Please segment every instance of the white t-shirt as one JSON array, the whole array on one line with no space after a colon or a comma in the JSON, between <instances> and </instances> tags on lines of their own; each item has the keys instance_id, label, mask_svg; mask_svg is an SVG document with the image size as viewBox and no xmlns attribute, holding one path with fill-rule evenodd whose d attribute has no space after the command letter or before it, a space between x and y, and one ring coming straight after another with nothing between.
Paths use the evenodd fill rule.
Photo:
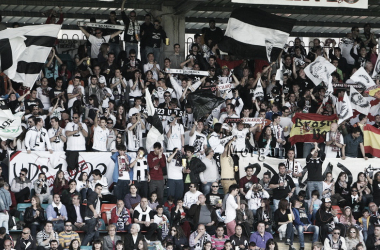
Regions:
<instances>
[{"instance_id":1,"label":"white t-shirt","mask_svg":"<svg viewBox=\"0 0 380 250\"><path fill-rule=\"evenodd\" d=\"M236 209L238 209L238 205L235 200L233 196L232 195L228 195L228 197L226 201L226 209L225 213L226 217L224 223L226 224L234 220L235 220L236 216Z\"/></svg>"},{"instance_id":2,"label":"white t-shirt","mask_svg":"<svg viewBox=\"0 0 380 250\"><path fill-rule=\"evenodd\" d=\"M141 97L142 95L141 89L141 85L139 82L136 86L135 90L132 90L132 88L135 82L133 81L135 80L130 79L128 83L130 87L130 89L129 96L132 97Z\"/></svg>"},{"instance_id":3,"label":"white t-shirt","mask_svg":"<svg viewBox=\"0 0 380 250\"><path fill-rule=\"evenodd\" d=\"M199 195L203 194L201 193L203 192L197 191L194 193L190 192L192 191L187 191L184 196L183 205L184 206L189 208L192 206L190 205L196 204L196 203L198 200Z\"/></svg>"},{"instance_id":4,"label":"white t-shirt","mask_svg":"<svg viewBox=\"0 0 380 250\"><path fill-rule=\"evenodd\" d=\"M148 64L144 64L143 71L144 69L144 74L149 70L151 70L153 74L152 78L156 80L158 80L158 75L156 71L157 70L152 70L152 69L154 65L155 64L146 63ZM157 69L160 70L160 68L159 64L156 64Z\"/></svg>"},{"instance_id":5,"label":"white t-shirt","mask_svg":"<svg viewBox=\"0 0 380 250\"><path fill-rule=\"evenodd\" d=\"M110 40L110 35L104 36L100 38L95 37L97 36L90 35L88 39L91 44L91 58L95 58L97 59L100 52L100 50L101 44L106 43Z\"/></svg>"},{"instance_id":6,"label":"white t-shirt","mask_svg":"<svg viewBox=\"0 0 380 250\"><path fill-rule=\"evenodd\" d=\"M140 177L140 181L147 181L148 170L147 157L142 158L144 159L138 159L136 163L133 168L133 180L138 180L138 176ZM131 163L132 162L136 159L131 159Z\"/></svg>"},{"instance_id":7,"label":"white t-shirt","mask_svg":"<svg viewBox=\"0 0 380 250\"><path fill-rule=\"evenodd\" d=\"M39 87L35 90L37 90L37 98L40 99L44 107L43 108L44 110L48 110L49 109L51 105L50 100L49 93L51 89L52 88L48 87L45 89L41 89L43 88Z\"/></svg>"},{"instance_id":8,"label":"white t-shirt","mask_svg":"<svg viewBox=\"0 0 380 250\"><path fill-rule=\"evenodd\" d=\"M133 126L131 122L127 125L128 133L128 151L138 151L138 148L142 146L142 133L141 124L136 125L136 127L131 131L128 129Z\"/></svg>"},{"instance_id":9,"label":"white t-shirt","mask_svg":"<svg viewBox=\"0 0 380 250\"><path fill-rule=\"evenodd\" d=\"M173 126L167 126L165 130L166 135L171 128L171 134L169 138L168 137L167 150L172 150L175 148L181 149L182 148L181 135L184 135L184 129L182 124L179 124L177 123Z\"/></svg>"},{"instance_id":10,"label":"white t-shirt","mask_svg":"<svg viewBox=\"0 0 380 250\"><path fill-rule=\"evenodd\" d=\"M86 149L86 141L81 131L78 131L80 132L71 136L66 136L67 138L67 150L72 151L85 151ZM70 122L66 125L65 130L66 131L70 131L70 132L74 131L78 129L78 125L73 122ZM82 122L82 126L85 131L88 132L88 129L86 124Z\"/></svg>"},{"instance_id":11,"label":"white t-shirt","mask_svg":"<svg viewBox=\"0 0 380 250\"><path fill-rule=\"evenodd\" d=\"M168 179L177 180L182 180L183 175L182 172L182 166L176 166L176 160L174 157L171 162L167 164L168 169L167 174L168 172Z\"/></svg>"},{"instance_id":12,"label":"white t-shirt","mask_svg":"<svg viewBox=\"0 0 380 250\"><path fill-rule=\"evenodd\" d=\"M102 108L108 108L109 99L110 100L114 100L114 97L110 88L106 87L102 88L104 89L100 89L100 91L106 92L110 94L111 95L110 97L106 97L106 98L102 100Z\"/></svg>"},{"instance_id":13,"label":"white t-shirt","mask_svg":"<svg viewBox=\"0 0 380 250\"><path fill-rule=\"evenodd\" d=\"M53 150L57 152L58 151L64 151L64 143L61 139L60 136L58 139L56 138L55 139L54 141L50 143ZM58 132L58 130L53 128L51 128L48 130L48 134L49 138L56 137L57 134ZM65 136L65 131L64 129L60 129L62 130L62 135Z\"/></svg>"},{"instance_id":14,"label":"white t-shirt","mask_svg":"<svg viewBox=\"0 0 380 250\"><path fill-rule=\"evenodd\" d=\"M249 129L248 128L244 128L244 129L240 131L236 128L232 130L232 135L237 137L235 142L234 143L234 147L239 153L239 151L243 151L246 147L245 140L247 133L249 133Z\"/></svg>"},{"instance_id":15,"label":"white t-shirt","mask_svg":"<svg viewBox=\"0 0 380 250\"><path fill-rule=\"evenodd\" d=\"M74 87L73 85L69 85L67 89L67 94L77 94L79 91L80 88L82 94L84 95L85 91L83 87L83 86L80 85L75 88ZM68 108L70 108L74 105L73 104L76 100L80 100L82 98L79 96L72 98L68 100Z\"/></svg>"},{"instance_id":16,"label":"white t-shirt","mask_svg":"<svg viewBox=\"0 0 380 250\"><path fill-rule=\"evenodd\" d=\"M194 147L194 153L197 153L204 150L205 147L207 147L207 137L203 134L196 131L195 131L193 135L189 137L189 145Z\"/></svg>"},{"instance_id":17,"label":"white t-shirt","mask_svg":"<svg viewBox=\"0 0 380 250\"><path fill-rule=\"evenodd\" d=\"M50 120L53 117L57 117L60 121L61 119L61 112L62 112L66 109L59 107L57 107L53 112L51 116L50 114ZM53 109L53 107L50 107L49 110L50 113Z\"/></svg>"},{"instance_id":18,"label":"white t-shirt","mask_svg":"<svg viewBox=\"0 0 380 250\"><path fill-rule=\"evenodd\" d=\"M96 126L94 129L93 142L93 149L101 151L107 151L107 139L109 135L109 130L106 128L102 129L100 126Z\"/></svg>"},{"instance_id":19,"label":"white t-shirt","mask_svg":"<svg viewBox=\"0 0 380 250\"><path fill-rule=\"evenodd\" d=\"M333 151L333 148L334 147L325 145L325 150L326 158L337 158L337 153L340 157L341 155L340 149L337 151ZM342 134L340 134L339 140L339 144L344 144L344 139ZM330 137L331 133L330 131L326 133L326 142L331 140ZM336 135L333 135L333 138L336 139ZM336 134L335 132L334 134ZM336 148L338 148L337 146Z\"/></svg>"}]
</instances>

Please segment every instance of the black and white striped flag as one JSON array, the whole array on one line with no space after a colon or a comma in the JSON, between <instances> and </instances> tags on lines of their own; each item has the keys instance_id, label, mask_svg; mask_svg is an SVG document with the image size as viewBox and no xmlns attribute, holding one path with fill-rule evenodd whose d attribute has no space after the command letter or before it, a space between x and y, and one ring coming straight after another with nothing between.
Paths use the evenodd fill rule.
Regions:
<instances>
[{"instance_id":1,"label":"black and white striped flag","mask_svg":"<svg viewBox=\"0 0 380 250\"><path fill-rule=\"evenodd\" d=\"M240 58L253 59L260 59L267 60L271 62L276 61L284 46L287 42L290 33L296 21L296 19L286 18L271 14L256 8L239 8L232 11L223 40L218 45L219 49L232 54Z\"/></svg>"},{"instance_id":2,"label":"black and white striped flag","mask_svg":"<svg viewBox=\"0 0 380 250\"><path fill-rule=\"evenodd\" d=\"M44 25L39 25L27 26L0 31L0 68L12 81L23 83L24 86L31 87L33 86L39 74L42 69L61 28L61 25L49 24Z\"/></svg>"}]
</instances>

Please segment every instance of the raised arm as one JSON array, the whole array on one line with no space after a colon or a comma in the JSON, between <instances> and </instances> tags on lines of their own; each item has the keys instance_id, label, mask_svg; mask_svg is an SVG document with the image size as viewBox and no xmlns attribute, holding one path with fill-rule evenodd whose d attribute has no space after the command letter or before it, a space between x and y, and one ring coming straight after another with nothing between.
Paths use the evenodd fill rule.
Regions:
<instances>
[{"instance_id":1,"label":"raised arm","mask_svg":"<svg viewBox=\"0 0 380 250\"><path fill-rule=\"evenodd\" d=\"M80 30L84 33L87 38L91 37L90 36L90 35L83 27L79 26L79 22L78 21L78 26Z\"/></svg>"}]
</instances>

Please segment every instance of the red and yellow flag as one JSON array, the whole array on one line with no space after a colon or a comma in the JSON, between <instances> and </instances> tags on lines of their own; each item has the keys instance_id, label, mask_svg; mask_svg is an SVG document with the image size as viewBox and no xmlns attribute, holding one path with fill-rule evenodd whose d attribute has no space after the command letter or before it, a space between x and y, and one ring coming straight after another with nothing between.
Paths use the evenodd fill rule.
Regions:
<instances>
[{"instance_id":1,"label":"red and yellow flag","mask_svg":"<svg viewBox=\"0 0 380 250\"><path fill-rule=\"evenodd\" d=\"M376 157L380 157L380 129L376 128L373 126L369 124L368 124L363 127L364 141L364 145L365 153L369 153L374 156Z\"/></svg>"},{"instance_id":2,"label":"red and yellow flag","mask_svg":"<svg viewBox=\"0 0 380 250\"><path fill-rule=\"evenodd\" d=\"M330 131L330 127L331 123L337 122L338 117L334 114L335 115L327 116L318 114L310 113L296 113L294 117L292 118L293 126L291 130L290 136L289 140L293 146L296 142L316 142L320 143L325 141L326 133Z\"/></svg>"}]
</instances>

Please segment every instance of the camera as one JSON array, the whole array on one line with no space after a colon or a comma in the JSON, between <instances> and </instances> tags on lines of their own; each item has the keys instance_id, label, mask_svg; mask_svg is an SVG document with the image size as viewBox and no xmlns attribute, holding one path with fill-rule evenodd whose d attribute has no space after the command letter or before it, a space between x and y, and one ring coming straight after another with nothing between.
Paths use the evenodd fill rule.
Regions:
<instances>
[{"instance_id":1,"label":"camera","mask_svg":"<svg viewBox=\"0 0 380 250\"><path fill-rule=\"evenodd\" d=\"M171 116L168 120L169 123L173 122L175 118Z\"/></svg>"}]
</instances>

